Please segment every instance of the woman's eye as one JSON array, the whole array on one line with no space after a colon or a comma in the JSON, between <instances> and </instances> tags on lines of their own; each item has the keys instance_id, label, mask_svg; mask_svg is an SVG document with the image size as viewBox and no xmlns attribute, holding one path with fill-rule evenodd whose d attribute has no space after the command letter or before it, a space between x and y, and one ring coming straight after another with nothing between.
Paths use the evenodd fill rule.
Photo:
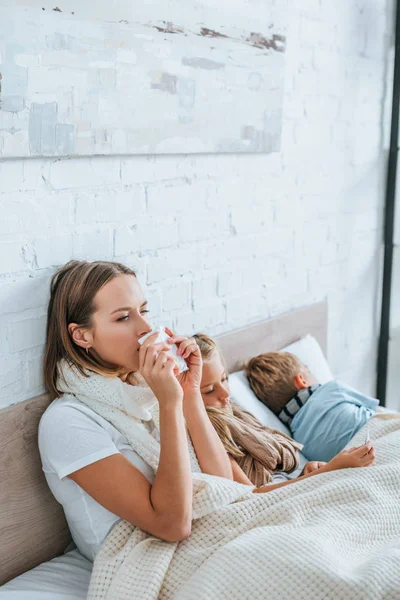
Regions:
<instances>
[{"instance_id":1,"label":"woman's eye","mask_svg":"<svg viewBox=\"0 0 400 600\"><path fill-rule=\"evenodd\" d=\"M127 315L125 316L118 319L117 318L117 322L120 322L125 321L129 319L129 315ZM150 311L147 309L145 309L141 311L141 314L147 313Z\"/></svg>"},{"instance_id":2,"label":"woman's eye","mask_svg":"<svg viewBox=\"0 0 400 600\"><path fill-rule=\"evenodd\" d=\"M213 389L207 392L205 392L205 395L207 395L211 394L214 390Z\"/></svg>"}]
</instances>

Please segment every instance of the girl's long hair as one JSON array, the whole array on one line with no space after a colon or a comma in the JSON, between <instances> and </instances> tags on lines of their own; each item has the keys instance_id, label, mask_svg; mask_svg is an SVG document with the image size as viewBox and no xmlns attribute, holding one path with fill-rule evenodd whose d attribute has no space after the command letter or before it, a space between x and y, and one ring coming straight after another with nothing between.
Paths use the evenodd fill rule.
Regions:
<instances>
[{"instance_id":1,"label":"girl's long hair","mask_svg":"<svg viewBox=\"0 0 400 600\"><path fill-rule=\"evenodd\" d=\"M263 425L250 413L232 402L225 408L219 408L206 406L207 413L226 450L236 461L253 484L259 487L272 481L274 472L284 471L289 473L294 471L299 465L299 452L303 446L281 431ZM224 360L215 341L207 335L199 333L194 336L204 361L210 360L214 353L218 353L224 364Z\"/></svg>"},{"instance_id":2,"label":"girl's long hair","mask_svg":"<svg viewBox=\"0 0 400 600\"><path fill-rule=\"evenodd\" d=\"M250 413L232 402L225 408L206 407L208 415L226 450L236 461L253 484L259 487L272 481L273 473L281 471L290 473L298 467L299 463L298 450L303 447L281 431L263 425Z\"/></svg>"},{"instance_id":3,"label":"girl's long hair","mask_svg":"<svg viewBox=\"0 0 400 600\"><path fill-rule=\"evenodd\" d=\"M68 330L68 325L73 322L84 328L89 328L93 326L92 316L96 309L94 298L97 292L106 284L114 278L125 273L137 277L134 271L121 263L105 261L85 261L71 260L57 271L52 277L50 287L50 299L48 304L45 353L43 369L45 385L52 399L60 396L61 392L57 389L58 369L58 364L61 359L66 359L71 365L75 365L82 375L86 376L85 369L91 370L108 377L119 376L120 366L107 363L92 349L87 354L85 349L75 344ZM128 383L134 383L135 377L132 372L127 378Z\"/></svg>"}]
</instances>

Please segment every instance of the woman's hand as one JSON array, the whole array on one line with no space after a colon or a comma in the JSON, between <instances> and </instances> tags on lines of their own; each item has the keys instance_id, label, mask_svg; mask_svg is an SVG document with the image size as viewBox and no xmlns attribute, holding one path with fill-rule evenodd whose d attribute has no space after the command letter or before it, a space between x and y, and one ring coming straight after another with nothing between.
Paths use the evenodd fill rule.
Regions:
<instances>
[{"instance_id":1,"label":"woman's hand","mask_svg":"<svg viewBox=\"0 0 400 600\"><path fill-rule=\"evenodd\" d=\"M306 464L301 474L301 475L305 475L316 471L328 463L321 461L312 461L307 463Z\"/></svg>"},{"instance_id":2,"label":"woman's hand","mask_svg":"<svg viewBox=\"0 0 400 600\"><path fill-rule=\"evenodd\" d=\"M183 396L183 391L174 373L176 366L176 359L169 353L170 347L165 343L153 343L159 332L155 332L144 341L139 350L139 371L155 395L158 400L160 405L167 405L182 402Z\"/></svg>"},{"instance_id":3,"label":"woman's hand","mask_svg":"<svg viewBox=\"0 0 400 600\"><path fill-rule=\"evenodd\" d=\"M202 359L200 350L194 338L188 338L184 336L176 336L173 331L166 327L165 330L170 337L167 341L170 345L174 344L178 347L177 354L183 358L188 366L188 370L177 375L177 379L183 389L184 393L189 392L194 390L199 391L201 382L202 372Z\"/></svg>"},{"instance_id":4,"label":"woman's hand","mask_svg":"<svg viewBox=\"0 0 400 600\"><path fill-rule=\"evenodd\" d=\"M342 451L329 461L323 469L329 471L345 468L363 467L371 465L375 457L374 449L371 442L357 447Z\"/></svg>"}]
</instances>

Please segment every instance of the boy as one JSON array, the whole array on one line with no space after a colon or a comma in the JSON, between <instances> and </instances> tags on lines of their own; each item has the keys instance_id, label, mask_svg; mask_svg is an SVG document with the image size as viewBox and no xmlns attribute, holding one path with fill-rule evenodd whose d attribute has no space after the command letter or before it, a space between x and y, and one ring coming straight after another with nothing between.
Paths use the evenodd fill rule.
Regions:
<instances>
[{"instance_id":1,"label":"boy","mask_svg":"<svg viewBox=\"0 0 400 600\"><path fill-rule=\"evenodd\" d=\"M341 382L334 380L321 385L307 367L294 355L287 352L269 352L254 357L246 364L245 372L252 390L258 398L262 402L278 416L280 420L289 427L293 438L304 445L302 452L308 460L329 461L340 452L368 420L382 410L378 408L379 400L364 395ZM380 418L399 418L400 415L386 414Z\"/></svg>"}]
</instances>

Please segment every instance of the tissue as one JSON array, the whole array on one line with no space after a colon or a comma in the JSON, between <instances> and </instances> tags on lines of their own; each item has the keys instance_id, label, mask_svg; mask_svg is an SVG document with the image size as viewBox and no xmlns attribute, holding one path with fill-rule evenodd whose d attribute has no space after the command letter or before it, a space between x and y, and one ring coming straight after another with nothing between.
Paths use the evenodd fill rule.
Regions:
<instances>
[{"instance_id":1,"label":"tissue","mask_svg":"<svg viewBox=\"0 0 400 600\"><path fill-rule=\"evenodd\" d=\"M153 343L165 342L170 336L165 331L164 327L158 326L148 333L141 337L138 341L141 346L145 340L151 335L156 332L158 332L158 336ZM170 346L170 352L174 357L178 365L179 371L181 373L189 369L185 361L181 356L177 355L177 346L174 344Z\"/></svg>"}]
</instances>

